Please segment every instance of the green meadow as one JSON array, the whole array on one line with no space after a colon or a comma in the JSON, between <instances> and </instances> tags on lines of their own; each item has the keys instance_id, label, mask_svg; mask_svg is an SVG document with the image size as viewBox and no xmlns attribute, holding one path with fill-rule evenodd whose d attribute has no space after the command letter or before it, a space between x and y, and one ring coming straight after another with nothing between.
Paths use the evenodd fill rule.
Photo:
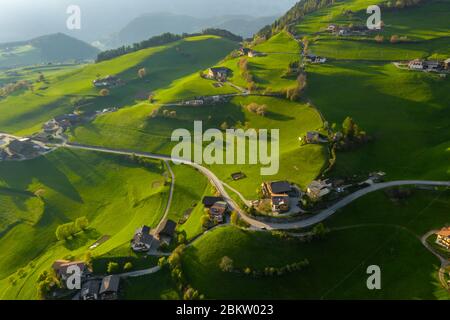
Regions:
<instances>
[{"instance_id":1,"label":"green meadow","mask_svg":"<svg viewBox=\"0 0 450 320\"><path fill-rule=\"evenodd\" d=\"M264 56L248 58L247 56L249 73L252 75L258 91L277 92L283 92L287 89L296 86L296 78L285 78L284 75L288 69L290 63L296 61L300 61L300 48L299 44L291 35L286 32L281 32L274 36L267 41L257 45L251 49L264 53ZM241 75L241 70L239 70L238 63L241 58L227 59L221 65L229 68L233 71L233 75L229 80L239 86L246 88L248 84Z\"/></svg>"},{"instance_id":2,"label":"green meadow","mask_svg":"<svg viewBox=\"0 0 450 320\"><path fill-rule=\"evenodd\" d=\"M448 11L450 8L450 2L447 0L428 0L418 6L408 8L398 9L381 9L381 18L384 23L384 27L382 33L388 36L393 35L406 36L411 40L426 40L449 36L448 23ZM366 12L368 6L381 3L381 1L355 0L350 1L344 0L336 1L334 5L309 14L297 25L297 32L301 35L313 36L316 34L325 30L329 24L347 25L352 24L356 24L365 25L369 16ZM354 12L349 15L344 13L349 10Z\"/></svg>"},{"instance_id":3,"label":"green meadow","mask_svg":"<svg viewBox=\"0 0 450 320\"><path fill-rule=\"evenodd\" d=\"M40 158L26 162L0 163L0 205L3 210L0 212L2 233L0 240L0 296L4 299L36 299L36 278L42 271L50 268L54 260L61 259L69 255L82 259L87 248L102 236L107 235L112 238L91 252L95 255L99 256L128 243L136 228L144 224L154 227L159 223L167 203L168 189L164 182L165 166L159 162L151 162L144 168L123 157L96 154L88 152L59 150ZM55 235L57 225L75 220L79 216L86 216L90 222L89 231L76 235L72 240L57 242ZM11 276L17 280L17 285L11 286L8 280Z\"/></svg>"},{"instance_id":4,"label":"green meadow","mask_svg":"<svg viewBox=\"0 0 450 320\"><path fill-rule=\"evenodd\" d=\"M226 56L240 44L215 36L191 37L171 44L142 50L97 64L44 66L15 69L15 73L0 72L0 86L18 80L36 80L42 71L47 81L34 84L34 90L17 92L0 101L0 131L24 135L39 131L42 124L51 118L74 110L74 100L85 99L81 111L99 110L108 107L119 107L118 111L100 116L93 121L70 129L68 135L71 142L170 155L176 143L171 141L172 131L183 128L192 133L194 121L203 121L203 129L228 128L279 130L279 172L272 176L261 176L260 169L269 165L221 164L204 165L251 201L257 198L256 190L265 180L289 180L304 189L328 167L329 145L300 145L298 138L309 131L322 131L327 123L338 127L348 115L373 139L355 150L338 152L336 164L329 174L333 177L367 176L370 172L385 171L389 180L411 179L450 180L450 80L436 74L397 69L390 61L418 58L446 58L450 55L448 20L449 0L431 0L412 8L382 12L384 43L364 37L337 38L320 32L330 24L365 23L368 0L342 0L329 7L307 15L297 26L298 35L309 37L309 52L331 58L326 64L306 66L307 86L300 101L293 102L283 98L258 95L236 96L221 105L183 106L170 104L198 97L238 93L238 89L228 83L216 87L214 81L203 79L199 74L213 66L225 66L234 71L229 82L241 87L249 86L239 70L238 59ZM393 202L381 191L365 196L341 210L325 223L332 231L325 240L304 243L267 232L255 232L227 226L206 233L186 249L182 262L187 282L210 299L450 299L449 293L440 287L437 272L440 263L419 241L426 232L449 224L449 192L414 190L408 199ZM103 236L110 238L91 252L97 258L95 269L103 274L107 261L132 262L137 270L156 265L157 257L144 258L130 253L129 242L136 228L145 224L155 229L163 217L168 201L171 176L164 162L148 160L143 164L123 156L60 149L33 160L21 162L0 162L0 299L38 299L36 278L59 258L83 259L90 246ZM282 92L296 85L296 79L283 77L290 63L300 59L300 46L293 36L284 31L253 47L267 55L248 59L249 70L258 88L255 93ZM170 164L175 175L174 192L168 217L179 224L177 230L191 240L204 233L200 221L204 211L201 198L215 194L207 179L192 167ZM124 299L181 299L169 272L164 270L154 274L123 281ZM232 258L237 268L281 267L307 258L311 264L304 270L280 276L259 278L220 271L219 264L224 255ZM86 215L90 222L89 230L64 241L56 241L56 226ZM110 96L100 97L91 80L111 74L118 75L126 84L110 89ZM367 267L376 264L382 268L382 290L371 291L366 288ZM267 106L266 114L260 117L246 108L251 103ZM388 38L394 34L408 37L408 42L391 44ZM243 171L247 178L234 182L230 174ZM148 75L140 80L137 72L145 67ZM345 15L344 10L353 10L353 16ZM154 94L153 104L147 97Z\"/></svg>"},{"instance_id":5,"label":"green meadow","mask_svg":"<svg viewBox=\"0 0 450 320\"><path fill-rule=\"evenodd\" d=\"M310 52L319 55L334 59L345 60L380 60L385 61L408 60L419 58L447 59L450 54L450 31L448 27L448 12L450 8L450 2L446 0L432 0L415 7L400 9L382 9L382 19L384 26L382 30L366 36L333 36L324 31L328 25L332 23L344 26L351 24L365 25L368 16L365 9L374 3L367 1L338 2L334 5L309 15L298 24L298 31L300 35L308 37L311 41ZM390 43L390 38L393 34L399 37L406 37L406 40L395 43ZM374 36L381 35L385 38L382 43L375 42ZM345 10L354 10L353 14L349 15L344 13Z\"/></svg>"},{"instance_id":6,"label":"green meadow","mask_svg":"<svg viewBox=\"0 0 450 320\"><path fill-rule=\"evenodd\" d=\"M287 101L283 99L268 97L235 97L227 104L193 107L182 106L166 108L177 113L177 118L161 117L153 118L149 117L151 106L144 104L124 109L118 112L100 117L90 124L76 128L73 133L73 140L80 143L155 152L170 155L175 144L171 139L172 131L181 127L192 131L194 120L203 121L203 129L218 128L225 122L231 127L235 127L238 123L247 124L247 128L278 129L280 133L280 171L274 176L265 177L260 174L260 165L212 165L211 169L221 178L240 190L244 195L254 199L256 195L256 190L263 180L282 179L287 178L303 187L318 176L327 163L328 153L326 146L314 145L300 146L298 139L308 131L322 129L323 123L319 113L313 108L305 104ZM268 111L265 117L255 115L247 110L246 106L252 102L267 105ZM248 178L237 182L231 182L231 174L237 171L244 171Z\"/></svg>"},{"instance_id":7,"label":"green meadow","mask_svg":"<svg viewBox=\"0 0 450 320\"><path fill-rule=\"evenodd\" d=\"M430 193L426 191L417 191L412 198L400 203L391 203L383 193L377 193L355 202L332 218L328 224L332 231L325 240L316 240L310 243L300 243L294 240L284 240L266 233L245 231L231 227L218 229L197 240L192 247L188 248L183 260L183 267L191 284L210 299L301 299L450 299L449 295L439 284L437 274L440 265L438 260L421 245L419 238L429 230L449 222L448 209L450 202L449 194ZM261 270L267 267L280 267L307 258L310 262L310 266L302 271L285 275L262 278L255 278L246 275L222 272L218 266L224 255L233 259L235 267ZM366 286L367 267L374 264L380 266L382 273L382 290L369 291Z\"/></svg>"},{"instance_id":8,"label":"green meadow","mask_svg":"<svg viewBox=\"0 0 450 320\"><path fill-rule=\"evenodd\" d=\"M91 99L82 110L100 110L106 107L120 107L134 105L142 95L147 96L158 88L169 86L175 80L207 67L224 57L226 53L237 47L237 43L214 36L200 36L183 40L163 46L146 49L110 60L71 71L49 80L49 84L41 84L47 89L40 91L40 87L36 87L34 92L28 91L20 95L8 97L0 102L0 111L2 115L0 122L0 130L5 132L21 134L27 134L39 131L42 124L55 116L74 111L73 99L82 98ZM105 76L111 74L117 75L127 84L110 90L110 95L106 97L99 97L98 90L92 85L92 81L98 76ZM140 79L136 72L145 66L148 73L145 79Z\"/></svg>"},{"instance_id":9,"label":"green meadow","mask_svg":"<svg viewBox=\"0 0 450 320\"><path fill-rule=\"evenodd\" d=\"M436 74L399 70L393 64L371 63L334 62L324 65L308 67L309 80L308 95L330 123L340 123L349 115L375 140L352 152L339 152L334 174L345 176L356 173L370 172L378 170L385 171L391 180L402 179L425 179L448 180L450 176L450 131L448 130L450 121L450 98L448 94L450 83L449 78L443 79Z\"/></svg>"}]
</instances>

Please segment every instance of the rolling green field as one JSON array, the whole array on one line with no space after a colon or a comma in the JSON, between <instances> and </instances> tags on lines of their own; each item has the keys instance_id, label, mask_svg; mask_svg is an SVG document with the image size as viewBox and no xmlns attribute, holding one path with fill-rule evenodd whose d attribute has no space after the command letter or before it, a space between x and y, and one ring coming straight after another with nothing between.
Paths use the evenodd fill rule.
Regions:
<instances>
[{"instance_id":1,"label":"rolling green field","mask_svg":"<svg viewBox=\"0 0 450 320\"><path fill-rule=\"evenodd\" d=\"M299 102L262 94L283 91L296 85L296 79L283 77L291 62L301 59L299 42L285 30L253 48L268 55L248 59L249 70L258 86L257 95L237 96L222 104L195 106L180 106L173 103L198 97L239 93L239 89L227 83L220 87L199 75L211 66L226 66L234 72L229 82L237 86L248 87L238 67L239 58L225 57L240 44L215 36L192 37L166 45L142 50L97 64L30 67L0 73L0 86L18 80L36 80L41 71L46 77L46 83L35 83L33 91L20 91L0 101L0 131L24 135L39 131L42 124L54 116L73 111L76 99L87 99L80 109L85 112L118 106L118 111L97 117L94 121L72 128L67 132L71 142L170 155L175 143L171 141L172 131L182 128L192 132L194 121L203 121L203 131L212 128L279 129L279 172L272 176L261 176L261 164L205 165L222 180L253 201L261 182L271 180L289 180L304 189L329 166L329 145L300 145L298 138L309 131L322 131L327 123L339 126L348 115L374 140L351 151L339 151L330 177L367 176L370 172L385 171L387 180L418 179L450 181L450 77L441 77L437 74L402 70L389 62L417 58L447 58L450 54L448 19L450 0L430 0L417 7L383 12L385 42L379 43L368 37L337 38L320 32L330 23L365 23L368 0L342 0L305 17L297 27L298 35L309 38L309 52L331 58L326 64L307 65L307 86ZM176 229L189 240L196 239L183 255L182 264L187 283L210 299L450 299L450 295L440 285L438 277L439 261L421 244L420 237L429 231L449 224L450 192L415 190L407 199L393 202L381 191L365 196L341 210L325 223L332 231L325 240L307 243L286 239L268 232L255 232L228 226L204 233L200 220L205 211L200 199L215 194L206 177L188 166L171 165L175 176L175 187L168 218L180 223ZM38 299L36 278L56 260L69 256L81 260L93 243L104 235L111 238L92 251L96 259L95 270L103 274L108 261L132 262L137 270L156 265L157 257L143 257L130 253L129 242L136 228L145 224L154 229L161 221L168 202L170 174L163 162L147 160L144 165L127 157L61 149L36 159L22 162L0 162L0 299ZM156 274L122 281L124 299L181 299L169 272L165 269ZM311 264L307 269L281 276L259 278L220 271L219 264L223 256L231 256L237 268L281 267L307 258ZM89 218L91 228L67 241L56 241L55 232L57 226L82 216ZM100 97L91 80L111 74L118 75L126 84L112 89L108 97ZM366 267L376 264L382 269L382 291L368 291ZM267 106L266 114L260 117L246 108L251 103ZM388 37L394 34L408 37L409 43L389 44ZM243 171L247 178L233 182L230 174ZM149 75L140 80L137 71L144 67ZM142 98L154 93L154 104ZM352 17L343 13L352 9Z\"/></svg>"},{"instance_id":2,"label":"rolling green field","mask_svg":"<svg viewBox=\"0 0 450 320\"><path fill-rule=\"evenodd\" d=\"M329 24L334 23L344 27L350 24L365 25L368 17L364 9L375 3L367 1L364 7L364 1L338 2L332 6L307 16L298 26L298 31L301 36L306 36L311 39L310 52L319 55L334 59L357 60L380 60L384 61L409 60L420 58L446 59L450 54L450 31L448 27L448 12L450 8L450 0L430 0L419 6L394 10L382 9L382 20L385 25L381 31L364 36L334 36L323 32ZM395 43L390 43L390 38L393 34L402 37L406 37L406 41ZM375 35L382 35L384 39L383 43L377 43L374 39ZM343 10L354 10L353 15L345 15ZM432 19L424 19L424 17L432 17Z\"/></svg>"},{"instance_id":3,"label":"rolling green field","mask_svg":"<svg viewBox=\"0 0 450 320\"><path fill-rule=\"evenodd\" d=\"M99 155L88 152L78 152L59 150L48 155L28 162L0 163L1 207L9 210L0 212L2 225L2 230L9 229L0 237L0 296L4 299L28 299L36 298L36 279L39 274L50 267L54 260L70 255L82 258L88 247L104 234L112 237L93 251L93 255L101 255L129 242L136 228L144 224L154 227L159 223L167 203L168 187L164 185L163 173L167 170L158 162L152 162L145 169L122 157ZM81 216L87 216L90 222L90 230L67 242L57 242L55 236L56 226L73 220ZM19 282L14 286L10 286L8 279L12 274ZM26 270L27 275L20 278L15 273L20 269Z\"/></svg>"},{"instance_id":4,"label":"rolling green field","mask_svg":"<svg viewBox=\"0 0 450 320\"><path fill-rule=\"evenodd\" d=\"M260 175L260 165L212 165L211 169L222 179L229 182L246 196L255 197L256 190L263 180L270 179L282 179L288 176L290 180L304 187L312 180L316 178L327 163L328 151L325 146L315 145L300 146L298 138L310 130L322 129L323 125L322 119L315 109L307 105L269 97L237 97L232 99L231 103L218 105L197 107L167 107L178 114L176 118L149 118L151 107L145 104L123 109L118 112L100 117L91 124L79 127L73 132L73 140L85 144L100 145L118 148L127 148L144 151L148 151L165 154L171 154L172 147L176 144L169 140L174 129L185 128L192 131L194 120L203 120L204 130L211 128L218 128L224 121L231 127L239 122L243 124L248 122L248 128L280 129L280 171L276 176L266 177ZM268 112L265 117L257 116L246 110L245 106L252 102L268 105ZM237 182L231 182L230 174L237 171L244 171L248 178Z\"/></svg>"},{"instance_id":5,"label":"rolling green field","mask_svg":"<svg viewBox=\"0 0 450 320\"><path fill-rule=\"evenodd\" d=\"M187 251L183 259L183 266L191 284L210 299L354 299L449 299L450 297L440 286L437 279L438 260L422 246L418 238L430 229L449 222L448 209L450 199L448 192L439 196L423 191L401 204L389 203L381 192L357 201L331 219L329 226L337 229L333 230L326 240L309 243L299 243L294 240L282 240L267 233L243 231L232 227L215 230L198 240ZM250 276L222 272L218 267L222 256L233 258L235 267L242 268L248 267L260 270L268 266L279 267L307 258L311 265L305 270L287 275L256 279ZM374 264L380 266L382 271L382 290L369 291L366 286L367 275L366 268Z\"/></svg>"},{"instance_id":6,"label":"rolling green field","mask_svg":"<svg viewBox=\"0 0 450 320\"><path fill-rule=\"evenodd\" d=\"M84 109L89 110L100 110L106 107L120 107L134 105L142 93L149 94L158 88L168 86L175 80L211 65L222 58L231 50L236 48L237 44L228 40L213 36L199 36L162 46L143 50L123 56L112 60L90 65L61 75L46 85L47 89L41 92L37 89L33 92L29 91L17 96L12 96L0 101L0 111L3 115L0 119L0 130L4 132L23 134L27 134L39 131L42 124L55 116L74 111L73 98L80 98L93 99ZM127 85L111 89L111 94L107 97L98 97L98 90L91 83L98 75L105 76L111 74L117 74ZM137 72L142 66L147 69L148 74L145 80L139 79Z\"/></svg>"},{"instance_id":7,"label":"rolling green field","mask_svg":"<svg viewBox=\"0 0 450 320\"><path fill-rule=\"evenodd\" d=\"M339 153L335 171L335 175L346 175L358 172L385 171L391 180L416 178L442 180L448 180L450 176L450 134L449 126L450 120L450 98L447 93L450 88L450 81L433 74L400 70L392 64L338 62L330 64L308 68L309 80L308 94L330 123L341 123L347 115L351 115L358 124L370 135L374 137L374 141L355 151Z\"/></svg>"},{"instance_id":8,"label":"rolling green field","mask_svg":"<svg viewBox=\"0 0 450 320\"><path fill-rule=\"evenodd\" d=\"M271 38L267 41L253 47L254 50L264 53L265 56L251 58L247 56L249 72L253 77L258 91L277 92L282 92L296 85L296 78L284 78L283 76L287 70L291 62L300 61L300 48L299 44L291 35L286 32L281 32ZM243 78L239 69L238 63L241 58L225 60L221 65L228 67L233 71L233 75L229 80L239 86L246 88L248 84Z\"/></svg>"}]
</instances>

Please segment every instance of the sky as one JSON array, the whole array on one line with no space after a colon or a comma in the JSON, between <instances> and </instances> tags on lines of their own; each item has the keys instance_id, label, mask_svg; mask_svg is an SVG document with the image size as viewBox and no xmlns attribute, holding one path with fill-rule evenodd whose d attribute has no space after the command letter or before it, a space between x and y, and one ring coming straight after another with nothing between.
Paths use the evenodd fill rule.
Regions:
<instances>
[{"instance_id":1,"label":"sky","mask_svg":"<svg viewBox=\"0 0 450 320\"><path fill-rule=\"evenodd\" d=\"M41 35L59 32L63 32L89 42L118 31L130 21L141 14L155 12L166 12L190 15L199 17L206 16L220 16L234 14L256 16L266 16L281 15L299 0L167 0L0 0L0 42L24 41ZM66 21L69 15L65 12L70 5L78 5L81 10L81 30L70 31L66 27Z\"/></svg>"}]
</instances>

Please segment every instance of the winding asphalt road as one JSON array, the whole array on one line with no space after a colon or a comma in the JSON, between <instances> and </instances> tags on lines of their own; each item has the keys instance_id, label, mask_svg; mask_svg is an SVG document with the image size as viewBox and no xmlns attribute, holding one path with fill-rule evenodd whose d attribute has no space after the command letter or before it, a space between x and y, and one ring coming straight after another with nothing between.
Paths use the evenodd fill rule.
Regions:
<instances>
[{"instance_id":1,"label":"winding asphalt road","mask_svg":"<svg viewBox=\"0 0 450 320\"><path fill-rule=\"evenodd\" d=\"M207 177L228 204L232 210L237 211L242 219L249 224L255 229L276 230L284 230L305 228L312 226L325 220L334 214L340 209L367 194L383 189L396 186L413 185L440 186L450 187L450 181L407 180L401 181L393 181L375 184L363 189L356 191L323 211L311 217L297 221L287 222L265 222L257 220L248 216L240 207L229 195L224 186L224 183L210 170L196 163L182 159L171 158L170 156L144 152L137 152L132 150L122 149L116 149L71 143L65 143L58 146L75 149L94 151L112 154L133 155L154 159L166 161L171 161L177 164L183 164L191 166Z\"/></svg>"}]
</instances>

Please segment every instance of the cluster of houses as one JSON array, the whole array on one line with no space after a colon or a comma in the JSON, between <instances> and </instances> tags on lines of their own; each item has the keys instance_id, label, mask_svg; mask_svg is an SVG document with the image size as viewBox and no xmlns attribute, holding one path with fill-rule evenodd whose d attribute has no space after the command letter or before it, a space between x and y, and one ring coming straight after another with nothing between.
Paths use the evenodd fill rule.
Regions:
<instances>
[{"instance_id":1,"label":"cluster of houses","mask_svg":"<svg viewBox=\"0 0 450 320\"><path fill-rule=\"evenodd\" d=\"M89 121L99 115L108 113L113 112L117 110L117 108L113 107L111 108L106 108L102 110L95 111L91 111L80 113L73 113L61 115L54 118L46 122L42 127L42 132L35 135L34 138L40 141L47 142L53 138L57 138L65 131L69 128L84 122Z\"/></svg>"},{"instance_id":2,"label":"cluster of houses","mask_svg":"<svg viewBox=\"0 0 450 320\"><path fill-rule=\"evenodd\" d=\"M370 32L375 31L380 31L378 30L371 30L369 29L365 26L361 25L345 26L341 26L334 24L330 24L329 26L328 24L326 31L332 34L340 36L359 35L364 35Z\"/></svg>"},{"instance_id":3,"label":"cluster of houses","mask_svg":"<svg viewBox=\"0 0 450 320\"><path fill-rule=\"evenodd\" d=\"M131 247L133 251L142 253L147 252L154 248L156 250L162 246L166 246L170 245L175 234L176 227L177 225L174 221L166 219L161 226L161 230L156 230L152 235L151 228L145 225L137 229L131 242Z\"/></svg>"},{"instance_id":4,"label":"cluster of houses","mask_svg":"<svg viewBox=\"0 0 450 320\"><path fill-rule=\"evenodd\" d=\"M252 58L254 57L258 57L263 56L265 55L261 52L256 51L250 48L243 47L239 49L239 55L242 56L247 56Z\"/></svg>"},{"instance_id":5,"label":"cluster of houses","mask_svg":"<svg viewBox=\"0 0 450 320\"><path fill-rule=\"evenodd\" d=\"M213 67L208 69L206 75L204 76L208 79L215 80L221 82L226 82L228 78L231 74L232 70L226 67Z\"/></svg>"},{"instance_id":6,"label":"cluster of houses","mask_svg":"<svg viewBox=\"0 0 450 320\"><path fill-rule=\"evenodd\" d=\"M51 149L44 145L29 138L24 138L18 139L8 135L0 135L0 161L9 161L30 159L38 157L47 152Z\"/></svg>"},{"instance_id":7,"label":"cluster of houses","mask_svg":"<svg viewBox=\"0 0 450 320\"><path fill-rule=\"evenodd\" d=\"M407 67L411 70L427 71L436 72L448 72L450 69L450 58L444 61L434 60L429 60L415 59L411 61L410 60Z\"/></svg>"},{"instance_id":8,"label":"cluster of houses","mask_svg":"<svg viewBox=\"0 0 450 320\"><path fill-rule=\"evenodd\" d=\"M55 117L44 124L42 128L45 133L50 134L54 134L59 131L61 130L63 131L70 127L71 127L81 122L81 118L80 115L72 113L73 114L67 114Z\"/></svg>"},{"instance_id":9,"label":"cluster of houses","mask_svg":"<svg viewBox=\"0 0 450 320\"><path fill-rule=\"evenodd\" d=\"M442 229L436 233L437 238L436 239L436 243L441 246L448 250L450 250L450 227L447 227Z\"/></svg>"},{"instance_id":10,"label":"cluster of houses","mask_svg":"<svg viewBox=\"0 0 450 320\"><path fill-rule=\"evenodd\" d=\"M119 77L111 75L108 75L108 76L94 80L93 81L93 85L97 88L108 88L120 85L124 82L119 78Z\"/></svg>"},{"instance_id":11,"label":"cluster of houses","mask_svg":"<svg viewBox=\"0 0 450 320\"><path fill-rule=\"evenodd\" d=\"M192 100L183 101L181 105L192 106L199 106L215 104L224 103L230 98L227 98L229 97L216 95L217 96L208 96L198 97Z\"/></svg>"},{"instance_id":12,"label":"cluster of houses","mask_svg":"<svg viewBox=\"0 0 450 320\"><path fill-rule=\"evenodd\" d=\"M67 289L67 282L69 277L73 276L72 267L76 267L80 271L81 281L81 290L77 291L73 299L76 300L117 300L119 296L120 284L120 277L115 275L111 275L104 277L96 277L92 275L92 271L83 261L77 261L73 262L65 260L56 260L53 264L52 268L63 287L63 289Z\"/></svg>"}]
</instances>

